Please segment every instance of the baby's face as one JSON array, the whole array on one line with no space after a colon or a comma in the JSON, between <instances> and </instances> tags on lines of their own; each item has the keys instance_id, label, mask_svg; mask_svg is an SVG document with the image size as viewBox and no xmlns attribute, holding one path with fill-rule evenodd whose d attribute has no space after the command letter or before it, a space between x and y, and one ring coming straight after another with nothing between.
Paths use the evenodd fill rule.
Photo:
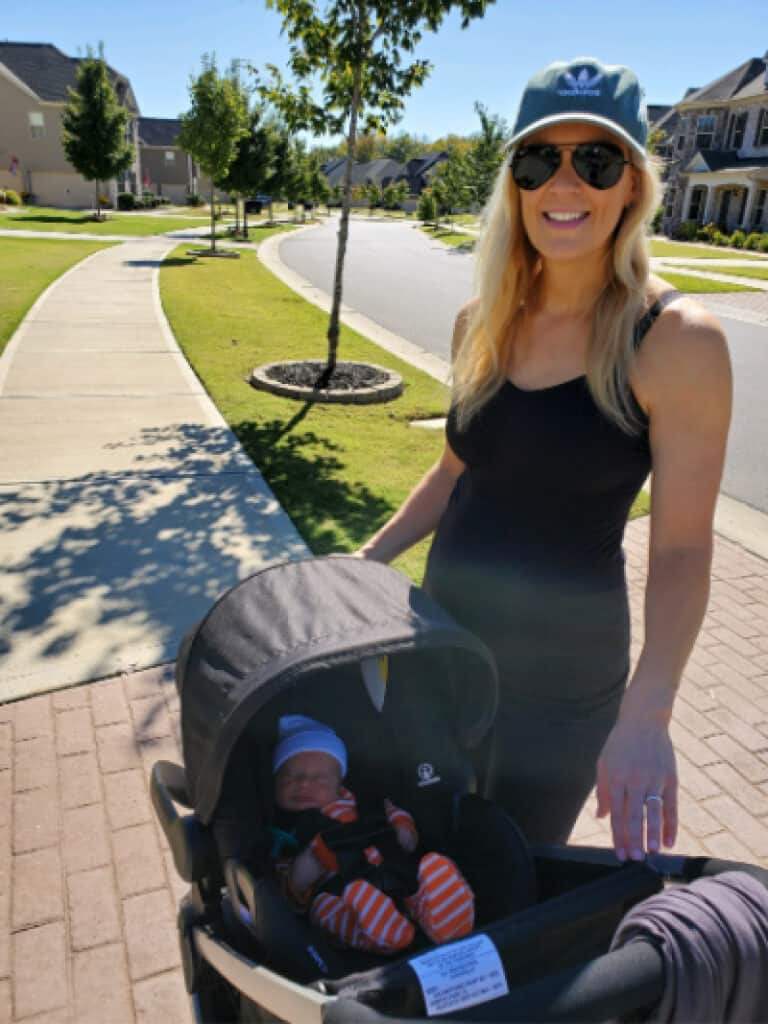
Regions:
<instances>
[{"instance_id":1,"label":"baby's face","mask_svg":"<svg viewBox=\"0 0 768 1024\"><path fill-rule=\"evenodd\" d=\"M331 802L337 797L341 782L339 765L335 758L323 752L306 752L295 755L287 760L280 768L275 777L275 799L278 806L289 811L301 811L309 809L319 809Z\"/></svg>"}]
</instances>

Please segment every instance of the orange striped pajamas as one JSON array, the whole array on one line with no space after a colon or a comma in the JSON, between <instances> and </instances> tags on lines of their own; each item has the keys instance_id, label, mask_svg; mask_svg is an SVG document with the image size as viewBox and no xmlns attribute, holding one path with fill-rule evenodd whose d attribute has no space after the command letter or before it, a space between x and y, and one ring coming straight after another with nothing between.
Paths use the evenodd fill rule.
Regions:
<instances>
[{"instance_id":1,"label":"orange striped pajamas","mask_svg":"<svg viewBox=\"0 0 768 1024\"><path fill-rule=\"evenodd\" d=\"M382 953L395 953L410 946L415 934L411 917L434 943L442 943L470 934L474 925L474 895L453 861L439 853L428 853L421 858L418 869L418 891L404 901L408 916L402 913L393 900L367 881L360 879L350 882L339 896L321 892L311 903L310 920L346 945L354 948ZM403 846L409 848L408 837L412 837L414 847L418 836L412 816L387 800L385 806L387 817ZM342 787L336 800L320 810L331 819L345 823L357 821L357 808L354 794ZM318 835L309 848L330 875L337 869L335 858ZM374 845L363 851L368 862L375 865L383 863L383 856Z\"/></svg>"}]
</instances>

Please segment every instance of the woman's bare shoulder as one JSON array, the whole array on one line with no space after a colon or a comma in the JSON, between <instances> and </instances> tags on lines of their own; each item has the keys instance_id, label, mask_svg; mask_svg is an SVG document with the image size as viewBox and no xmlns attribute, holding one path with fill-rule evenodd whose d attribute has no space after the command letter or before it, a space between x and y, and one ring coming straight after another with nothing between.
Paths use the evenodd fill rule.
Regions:
<instances>
[{"instance_id":1,"label":"woman's bare shoulder","mask_svg":"<svg viewBox=\"0 0 768 1024\"><path fill-rule=\"evenodd\" d=\"M706 390L719 379L729 380L730 368L727 341L723 328L717 318L699 301L683 294L665 306L643 340L637 360L638 390L652 404L653 394L674 392L681 388L685 390L699 386ZM669 285L659 279L652 279L652 284L659 280L662 287L653 289L649 297L651 302L670 289Z\"/></svg>"},{"instance_id":2,"label":"woman's bare shoulder","mask_svg":"<svg viewBox=\"0 0 768 1024\"><path fill-rule=\"evenodd\" d=\"M455 318L452 341L452 358L455 358L460 348L472 318L477 310L479 303L479 298L473 298L463 305L459 310Z\"/></svg>"}]
</instances>

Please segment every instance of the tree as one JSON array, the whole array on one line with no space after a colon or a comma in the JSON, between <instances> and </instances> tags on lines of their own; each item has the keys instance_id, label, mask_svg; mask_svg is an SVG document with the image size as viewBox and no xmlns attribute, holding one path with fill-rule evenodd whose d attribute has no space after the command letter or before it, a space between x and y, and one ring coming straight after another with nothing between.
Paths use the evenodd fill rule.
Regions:
<instances>
[{"instance_id":1,"label":"tree","mask_svg":"<svg viewBox=\"0 0 768 1024\"><path fill-rule=\"evenodd\" d=\"M452 214L455 208L467 205L468 201L468 159L455 151L447 160L439 164L435 175L431 183L433 195L438 205L438 213Z\"/></svg>"},{"instance_id":2,"label":"tree","mask_svg":"<svg viewBox=\"0 0 768 1024\"><path fill-rule=\"evenodd\" d=\"M400 208L407 198L409 193L408 183L404 180L388 185L383 191L383 204L386 209L394 210Z\"/></svg>"},{"instance_id":3,"label":"tree","mask_svg":"<svg viewBox=\"0 0 768 1024\"><path fill-rule=\"evenodd\" d=\"M424 137L413 136L405 132L400 132L396 136L383 140L382 155L388 158L404 163L424 153L428 140Z\"/></svg>"},{"instance_id":4,"label":"tree","mask_svg":"<svg viewBox=\"0 0 768 1024\"><path fill-rule=\"evenodd\" d=\"M319 384L329 383L337 360L343 269L348 235L352 163L355 158L359 122L366 132L381 132L399 119L404 108L404 98L429 75L430 65L426 60L403 61L403 55L412 53L425 30L437 31L446 15L454 8L461 12L463 29L475 18L482 16L492 0L331 0L320 5L319 0L267 0L268 6L277 9L283 19L283 29L290 41L289 67L297 83L292 87L285 83L276 67L270 66L271 85L264 87L264 94L282 114L293 129L309 130L318 135L346 132L348 161L345 168L344 191L335 268L332 307L327 335L328 352L326 369ZM322 86L322 101L316 102L311 91L315 84Z\"/></svg>"},{"instance_id":5,"label":"tree","mask_svg":"<svg viewBox=\"0 0 768 1024\"><path fill-rule=\"evenodd\" d=\"M308 158L308 172L307 179L309 196L314 206L326 205L327 207L332 195L332 190L327 178L321 168L321 162L315 154L310 154Z\"/></svg>"},{"instance_id":6,"label":"tree","mask_svg":"<svg viewBox=\"0 0 768 1024\"><path fill-rule=\"evenodd\" d=\"M202 59L203 70L197 78L191 78L189 86L191 105L189 110L181 116L181 127L178 138L179 146L189 153L211 180L211 252L215 251L214 187L221 187L237 154L239 140L248 133L247 104L245 95L232 78L220 77L213 56L204 55Z\"/></svg>"},{"instance_id":7,"label":"tree","mask_svg":"<svg viewBox=\"0 0 768 1024\"><path fill-rule=\"evenodd\" d=\"M361 188L362 195L369 205L369 217L372 213L374 208L381 205L382 201L382 189L376 182L368 181Z\"/></svg>"},{"instance_id":8,"label":"tree","mask_svg":"<svg viewBox=\"0 0 768 1024\"><path fill-rule=\"evenodd\" d=\"M425 188L421 193L418 201L417 214L418 218L426 224L433 223L437 228L437 204L431 190Z\"/></svg>"},{"instance_id":9,"label":"tree","mask_svg":"<svg viewBox=\"0 0 768 1024\"><path fill-rule=\"evenodd\" d=\"M98 59L91 53L79 63L75 89L68 88L69 98L62 115L62 143L67 160L85 179L96 183L97 203L96 218L101 220L101 199L99 184L108 181L128 168L133 160L133 149L126 137L126 126L129 119L129 112L119 104L100 48Z\"/></svg>"},{"instance_id":10,"label":"tree","mask_svg":"<svg viewBox=\"0 0 768 1024\"><path fill-rule=\"evenodd\" d=\"M467 165L467 183L473 192L472 199L481 206L485 206L491 194L495 180L504 157L504 148L509 135L506 123L499 115L490 115L482 103L475 101L474 108L480 120L481 126L479 134L474 138L466 155Z\"/></svg>"},{"instance_id":11,"label":"tree","mask_svg":"<svg viewBox=\"0 0 768 1024\"><path fill-rule=\"evenodd\" d=\"M248 129L246 134L239 139L234 159L230 166L225 178L218 183L220 187L236 197L236 224L238 218L237 207L241 198L266 191L272 173L276 142L276 136L273 126L264 120L264 110L255 106L248 114ZM243 214L243 235L248 237L247 214L244 203Z\"/></svg>"}]
</instances>

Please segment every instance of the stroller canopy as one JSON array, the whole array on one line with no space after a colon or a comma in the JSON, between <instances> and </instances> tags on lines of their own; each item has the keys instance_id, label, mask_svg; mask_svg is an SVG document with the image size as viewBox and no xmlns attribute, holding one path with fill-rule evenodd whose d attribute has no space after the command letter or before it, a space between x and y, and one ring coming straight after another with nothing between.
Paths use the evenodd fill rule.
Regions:
<instances>
[{"instance_id":1,"label":"stroller canopy","mask_svg":"<svg viewBox=\"0 0 768 1024\"><path fill-rule=\"evenodd\" d=\"M402 574L380 563L354 557L333 556L274 565L241 582L223 596L204 619L183 641L177 663L177 682L180 692L182 741L188 792L197 816L207 825L216 809L230 755L250 720L267 702L310 675L368 658L419 652L420 657L434 658L434 671L452 677L452 707L441 709L451 717L457 741L468 750L475 746L490 728L496 710L497 686L495 662L488 648L476 637L461 627L439 606Z\"/></svg>"}]
</instances>

